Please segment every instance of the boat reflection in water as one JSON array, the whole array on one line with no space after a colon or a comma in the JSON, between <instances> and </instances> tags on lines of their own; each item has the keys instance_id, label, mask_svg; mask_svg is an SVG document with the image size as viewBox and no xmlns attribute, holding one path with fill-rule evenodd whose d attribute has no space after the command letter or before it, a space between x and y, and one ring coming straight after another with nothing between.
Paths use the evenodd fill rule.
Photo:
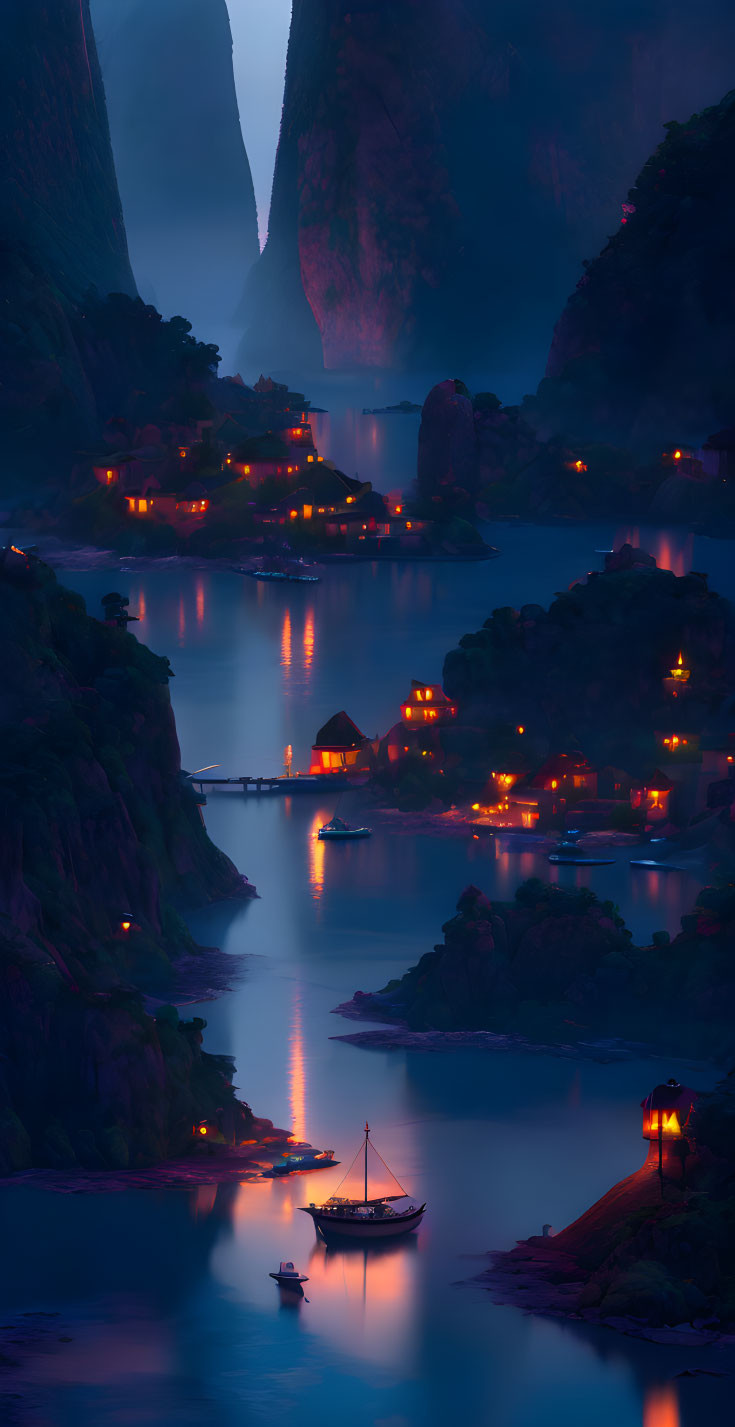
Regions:
<instances>
[{"instance_id":1,"label":"boat reflection in water","mask_svg":"<svg viewBox=\"0 0 735 1427\"><path fill-rule=\"evenodd\" d=\"M364 1142L343 1179L337 1187L338 1191L347 1186L359 1159L362 1173L362 1196L332 1194L322 1205L299 1206L301 1211L310 1215L317 1230L326 1241L347 1239L371 1241L402 1236L419 1227L426 1208L426 1204L414 1205L369 1139L369 1127L366 1122ZM380 1161L391 1187L397 1189L398 1193L369 1194L369 1152Z\"/></svg>"}]
</instances>

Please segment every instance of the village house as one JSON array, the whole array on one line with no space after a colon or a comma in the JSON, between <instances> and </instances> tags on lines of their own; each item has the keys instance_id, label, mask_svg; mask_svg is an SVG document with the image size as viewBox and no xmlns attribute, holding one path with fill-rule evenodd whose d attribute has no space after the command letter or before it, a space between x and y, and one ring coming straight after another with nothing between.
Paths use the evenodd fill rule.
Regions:
<instances>
[{"instance_id":1,"label":"village house","mask_svg":"<svg viewBox=\"0 0 735 1427\"><path fill-rule=\"evenodd\" d=\"M327 721L317 734L311 753L310 774L337 773L355 773L369 770L373 760L373 744L357 727L345 711L340 711Z\"/></svg>"}]
</instances>

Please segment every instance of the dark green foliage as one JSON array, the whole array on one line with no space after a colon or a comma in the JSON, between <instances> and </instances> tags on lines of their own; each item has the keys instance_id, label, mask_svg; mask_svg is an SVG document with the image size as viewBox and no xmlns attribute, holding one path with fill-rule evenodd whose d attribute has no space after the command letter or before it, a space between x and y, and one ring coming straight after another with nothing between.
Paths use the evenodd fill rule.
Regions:
<instances>
[{"instance_id":1,"label":"dark green foliage","mask_svg":"<svg viewBox=\"0 0 735 1427\"><path fill-rule=\"evenodd\" d=\"M735 965L731 953L735 932L735 914L728 898L713 905L712 889L705 889L687 928L671 942L667 933L656 933L651 947L636 946L616 907L587 888L566 889L531 878L518 888L513 903L492 903L474 886L467 887L457 903L457 914L442 928L445 940L402 977L373 995L359 998L360 1012L371 1018L406 1021L413 1029L490 1030L500 1033L517 1032L537 1041L565 1041L605 1036L652 1044L661 1051L726 1059L735 1054ZM728 1109L735 1144L735 1089Z\"/></svg>"},{"instance_id":2,"label":"dark green foliage","mask_svg":"<svg viewBox=\"0 0 735 1427\"><path fill-rule=\"evenodd\" d=\"M3 837L0 843L0 1044L0 1173L33 1162L63 1167L79 1162L100 1167L143 1162L187 1147L192 1121L215 1112L229 1096L220 1074L201 1058L201 1022L179 1027L175 1007L162 1007L155 1021L146 1015L139 987L159 994L172 984L176 956L193 950L193 941L171 901L202 903L213 897L242 895L244 885L230 862L210 843L181 771L168 690L169 664L126 633L87 617L81 599L58 585L52 572L32 557L9 556L0 570L0 659L5 672L0 718L4 755L0 781L3 797Z\"/></svg>"}]
</instances>

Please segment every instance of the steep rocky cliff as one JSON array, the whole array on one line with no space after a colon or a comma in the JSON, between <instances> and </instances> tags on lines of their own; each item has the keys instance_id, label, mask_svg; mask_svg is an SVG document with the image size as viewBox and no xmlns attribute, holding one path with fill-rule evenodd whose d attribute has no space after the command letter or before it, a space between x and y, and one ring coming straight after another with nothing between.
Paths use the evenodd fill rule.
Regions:
<instances>
[{"instance_id":1,"label":"steep rocky cliff","mask_svg":"<svg viewBox=\"0 0 735 1427\"><path fill-rule=\"evenodd\" d=\"M715 106L682 123L667 124L668 135L643 168L630 192L628 217L598 257L590 263L556 326L545 380L528 410L541 429L622 442L635 447L654 447L670 438L698 443L711 431L732 423L735 407L735 368L732 355L735 336L735 302L730 279L735 258L735 201L731 179L735 150L735 90Z\"/></svg>"},{"instance_id":2,"label":"steep rocky cliff","mask_svg":"<svg viewBox=\"0 0 735 1427\"><path fill-rule=\"evenodd\" d=\"M666 119L714 98L727 86L735 53L735 17L727 0L705 0L695 15L685 0L641 0L590 7L585 0L574 0L562 10L531 0L460 0L295 0L290 38L284 107L267 244L248 285L249 325L241 353L248 368L276 355L282 365L321 354L326 367L432 365L436 360L472 368L539 370L552 322L582 260L619 221L621 196Z\"/></svg>"},{"instance_id":3,"label":"steep rocky cliff","mask_svg":"<svg viewBox=\"0 0 735 1427\"><path fill-rule=\"evenodd\" d=\"M182 314L191 320L201 338L222 342L240 300L246 273L259 254L255 201L249 165L240 128L232 62L232 40L226 0L91 0L92 17L98 42L116 166L134 271L142 294L166 316Z\"/></svg>"},{"instance_id":4,"label":"steep rocky cliff","mask_svg":"<svg viewBox=\"0 0 735 1427\"><path fill-rule=\"evenodd\" d=\"M25 0L3 15L3 44L0 50L0 461L0 481L12 478L30 445L43 442L50 458L57 433L74 439L88 429L93 418L94 401L70 316L74 304L93 287L102 295L115 291L134 293L108 131L104 97L87 0Z\"/></svg>"},{"instance_id":5,"label":"steep rocky cliff","mask_svg":"<svg viewBox=\"0 0 735 1427\"><path fill-rule=\"evenodd\" d=\"M200 1051L202 1022L179 1026L174 1013L155 1021L144 1012L140 986L165 994L178 953L195 950L174 905L253 893L227 858L209 842L189 785L183 780L168 690L168 661L155 656L130 635L86 616L82 599L59 585L52 572L39 561L12 549L3 552L0 568L0 659L4 673L0 709L3 749L3 833L0 856L0 1171L26 1164L126 1164L157 1158L190 1144L192 1122L229 1106L234 1118L239 1114L231 1092L232 1067Z\"/></svg>"}]
</instances>

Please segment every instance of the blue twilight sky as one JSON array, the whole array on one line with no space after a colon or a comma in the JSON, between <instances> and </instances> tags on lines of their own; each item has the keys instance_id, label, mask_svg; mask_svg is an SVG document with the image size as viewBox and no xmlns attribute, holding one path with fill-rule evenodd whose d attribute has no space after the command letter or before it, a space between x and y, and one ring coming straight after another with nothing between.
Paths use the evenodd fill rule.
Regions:
<instances>
[{"instance_id":1,"label":"blue twilight sky","mask_svg":"<svg viewBox=\"0 0 735 1427\"><path fill-rule=\"evenodd\" d=\"M235 77L243 134L252 172L258 213L261 245L265 242L273 171L281 114L287 45L291 11L291 0L227 0L233 36Z\"/></svg>"}]
</instances>

